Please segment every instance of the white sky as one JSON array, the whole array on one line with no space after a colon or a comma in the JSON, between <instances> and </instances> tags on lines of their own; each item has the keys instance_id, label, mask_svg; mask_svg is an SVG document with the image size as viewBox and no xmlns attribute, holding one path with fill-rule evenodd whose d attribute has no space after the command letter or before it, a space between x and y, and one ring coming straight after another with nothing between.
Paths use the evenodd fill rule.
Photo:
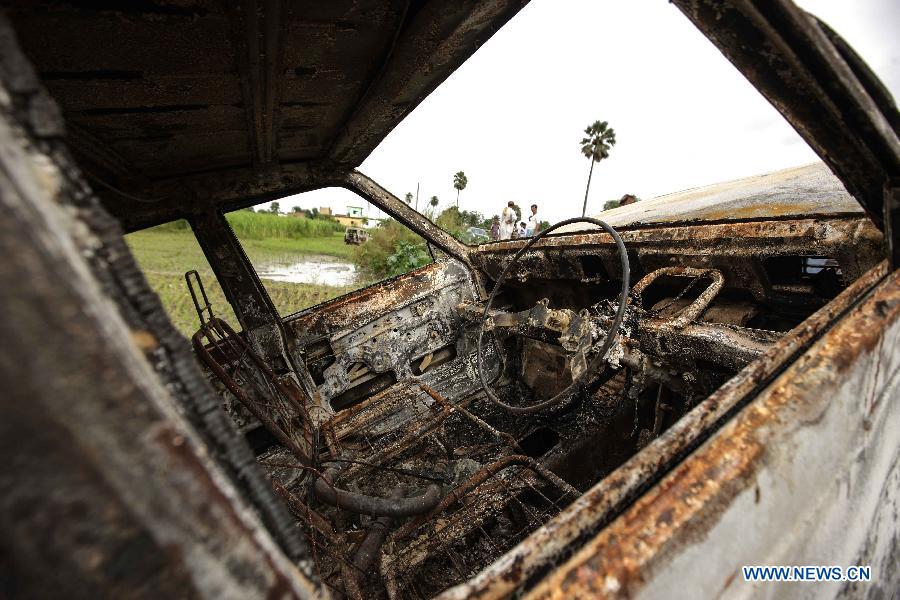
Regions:
<instances>
[{"instance_id":1,"label":"white sky","mask_svg":"<svg viewBox=\"0 0 900 600\"><path fill-rule=\"evenodd\" d=\"M420 210L434 194L441 200L440 209L455 203L452 174L464 169L470 183L460 196L460 208L493 215L511 199L524 207L537 202L542 218L553 222L580 214L589 163L580 153L579 141L584 128L595 120L607 120L618 136L609 158L595 165L587 214L600 212L603 202L630 193L645 199L664 193L813 162L818 158L777 112L676 8L663 0L533 0L406 118L359 168L401 198L420 184ZM896 96L900 90L900 3L895 0L804 0L797 3L826 21L856 49ZM280 200L281 208L330 206L339 212L364 202L347 190L322 190ZM374 207L368 216L380 216Z\"/></svg>"}]
</instances>

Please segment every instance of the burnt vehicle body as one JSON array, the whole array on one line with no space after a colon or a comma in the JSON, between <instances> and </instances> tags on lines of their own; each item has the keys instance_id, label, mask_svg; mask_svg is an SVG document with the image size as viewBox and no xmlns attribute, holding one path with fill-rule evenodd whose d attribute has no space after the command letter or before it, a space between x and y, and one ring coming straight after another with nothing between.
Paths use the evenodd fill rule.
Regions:
<instances>
[{"instance_id":1,"label":"burnt vehicle body","mask_svg":"<svg viewBox=\"0 0 900 600\"><path fill-rule=\"evenodd\" d=\"M427 597L459 598L672 595L690 589L708 596L753 592L736 574L741 564L864 564L873 566L874 582L828 584L830 596L877 596L897 589L900 327L898 114L891 98L858 57L829 28L787 2L674 2L763 93L826 163L622 207L604 215L617 232L575 224L525 240L465 246L356 169L388 131L524 5L513 1L280 3L260 2L150 2L120 7L34 1L11 6L0 22L0 237L4 399L0 579L8 595L111 595ZM223 213L327 185L349 188L428 240L440 258L427 266L292 315L279 316ZM189 345L176 333L123 243L122 234L180 218L187 219L242 326L240 334L217 317L196 274L187 275L202 324ZM764 594L803 593L773 584Z\"/></svg>"}]
</instances>

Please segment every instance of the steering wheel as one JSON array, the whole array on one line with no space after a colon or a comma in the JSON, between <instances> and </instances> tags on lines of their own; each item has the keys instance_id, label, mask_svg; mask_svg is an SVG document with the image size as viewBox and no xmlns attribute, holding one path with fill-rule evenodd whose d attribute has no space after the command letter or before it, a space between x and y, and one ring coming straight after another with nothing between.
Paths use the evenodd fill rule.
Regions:
<instances>
[{"instance_id":1,"label":"steering wheel","mask_svg":"<svg viewBox=\"0 0 900 600\"><path fill-rule=\"evenodd\" d=\"M599 382L607 369L599 369L615 339L624 316L629 292L630 267L626 249L620 236L611 226L601 220L585 217L577 217L558 222L530 239L513 257L503 270L496 281L485 305L479 328L477 343L477 365L480 382L489 399L496 405L513 414L530 414L551 408ZM556 229L574 223L588 223L598 226L610 234L616 244L621 266L622 283L617 312L600 348L590 363L574 381L562 391L549 399L533 405L522 407L509 405L498 398L490 388L484 377L482 342L486 324L491 306L507 275L525 252L541 239Z\"/></svg>"}]
</instances>

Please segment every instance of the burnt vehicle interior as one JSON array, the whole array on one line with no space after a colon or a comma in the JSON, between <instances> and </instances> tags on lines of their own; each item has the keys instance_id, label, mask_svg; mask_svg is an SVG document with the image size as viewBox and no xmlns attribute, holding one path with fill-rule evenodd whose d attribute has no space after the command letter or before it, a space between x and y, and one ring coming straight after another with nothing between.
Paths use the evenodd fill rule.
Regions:
<instances>
[{"instance_id":1,"label":"burnt vehicle interior","mask_svg":"<svg viewBox=\"0 0 900 600\"><path fill-rule=\"evenodd\" d=\"M500 0L462 3L357 1L284 3L144 2L119 6L34 0L6 8L19 42L67 121L67 144L87 181L126 233L181 218L187 219L242 327L238 332L219 317L196 270L184 275L199 318L191 347L239 437L248 445L272 490L246 494L278 543L332 594L352 597L430 598L466 583L560 515L588 509L576 501L697 408L704 400L886 257L882 188L848 168L853 151L825 158L847 188L823 197L802 177L778 190L783 202L807 201L832 206L819 212L611 226L582 219L557 225L528 241L465 246L355 169L389 131L524 4ZM279 315L224 216L228 211L320 187L346 187L428 240L437 259L432 264L294 314ZM818 39L838 39L791 5L777 3L791 21L778 23L796 38L816 27ZM508 570L509 590L521 590L568 552L562 543L556 557L530 570ZM852 66L890 116L897 111L856 60ZM721 26L760 32L747 14L735 9ZM706 6L683 8L706 34L714 19ZM600 517L565 540L569 548L604 523ZM288 508L288 518L258 499L261 494ZM724 51L739 66L756 58L736 55L723 40ZM794 94L770 80L770 96ZM831 127L819 124L836 137L849 126Z\"/></svg>"}]
</instances>

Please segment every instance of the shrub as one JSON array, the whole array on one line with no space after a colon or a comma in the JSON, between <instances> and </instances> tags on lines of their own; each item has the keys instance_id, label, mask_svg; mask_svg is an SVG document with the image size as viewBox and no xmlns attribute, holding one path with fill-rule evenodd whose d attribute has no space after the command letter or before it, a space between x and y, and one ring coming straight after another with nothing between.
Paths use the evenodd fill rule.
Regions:
<instances>
[{"instance_id":1,"label":"shrub","mask_svg":"<svg viewBox=\"0 0 900 600\"><path fill-rule=\"evenodd\" d=\"M458 239L464 241L465 235L465 231L469 225L464 219L463 216L456 207L451 207L444 210L435 220L435 224Z\"/></svg>"},{"instance_id":2,"label":"shrub","mask_svg":"<svg viewBox=\"0 0 900 600\"><path fill-rule=\"evenodd\" d=\"M392 276L402 274L431 262L431 258L424 244L415 244L404 240L400 240L395 248L395 252L387 257L386 261L389 271L387 275Z\"/></svg>"},{"instance_id":3,"label":"shrub","mask_svg":"<svg viewBox=\"0 0 900 600\"><path fill-rule=\"evenodd\" d=\"M361 270L371 277L379 279L398 275L430 263L431 258L424 240L394 220L385 220L378 229L370 230L369 241L355 248L353 256L355 262Z\"/></svg>"}]
</instances>

